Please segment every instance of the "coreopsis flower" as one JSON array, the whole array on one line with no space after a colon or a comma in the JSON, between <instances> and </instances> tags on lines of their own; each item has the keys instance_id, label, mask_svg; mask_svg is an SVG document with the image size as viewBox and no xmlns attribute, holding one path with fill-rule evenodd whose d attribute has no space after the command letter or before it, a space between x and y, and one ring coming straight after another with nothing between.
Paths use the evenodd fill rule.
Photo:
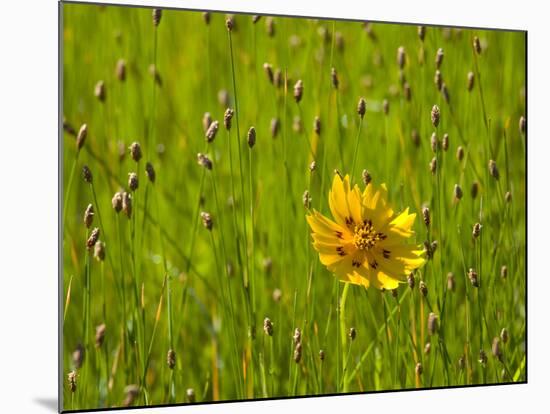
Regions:
<instances>
[{"instance_id":1,"label":"coreopsis flower","mask_svg":"<svg viewBox=\"0 0 550 414\"><path fill-rule=\"evenodd\" d=\"M406 244L406 239L410 238L414 233L411 229L417 214L410 214L408 209L397 215L387 202L387 189L384 183L377 189L371 182L362 193L357 185L351 188L348 174L343 178L335 173L332 189L329 193L329 205L334 221L315 210L306 217L312 230L313 246L319 253L320 261L342 281L367 287L371 285L379 289L395 289L400 282L406 282L409 274L425 263L424 251L420 245Z\"/></svg>"}]
</instances>

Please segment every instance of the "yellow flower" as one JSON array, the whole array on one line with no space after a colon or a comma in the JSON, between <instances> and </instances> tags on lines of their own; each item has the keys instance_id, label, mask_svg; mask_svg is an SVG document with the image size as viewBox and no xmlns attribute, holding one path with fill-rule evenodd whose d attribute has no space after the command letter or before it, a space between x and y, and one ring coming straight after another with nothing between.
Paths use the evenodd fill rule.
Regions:
<instances>
[{"instance_id":1,"label":"yellow flower","mask_svg":"<svg viewBox=\"0 0 550 414\"><path fill-rule=\"evenodd\" d=\"M332 189L329 193L329 205L334 221L314 210L306 218L312 230L313 246L319 253L320 261L342 281L365 286L373 286L380 289L393 289L406 280L407 274L425 264L424 251L420 246L406 243L406 239L411 237L414 233L411 229L417 214L409 214L408 209L396 215L387 202L387 189L384 183L376 190L371 182L361 194L358 185L350 189L349 175L343 179L335 173Z\"/></svg>"}]
</instances>

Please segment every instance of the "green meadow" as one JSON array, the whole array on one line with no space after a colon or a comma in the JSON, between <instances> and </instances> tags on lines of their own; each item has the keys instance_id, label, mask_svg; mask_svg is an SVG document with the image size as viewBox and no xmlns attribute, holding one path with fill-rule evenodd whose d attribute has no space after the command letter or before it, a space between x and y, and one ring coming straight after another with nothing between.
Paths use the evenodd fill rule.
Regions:
<instances>
[{"instance_id":1,"label":"green meadow","mask_svg":"<svg viewBox=\"0 0 550 414\"><path fill-rule=\"evenodd\" d=\"M316 19L221 14L167 9L156 15L152 9L62 3L62 19L63 186L62 243L62 357L63 406L64 410L250 399L519 382L526 380L526 33L516 32ZM334 174L349 175L362 192L366 183L387 185L389 201L395 211L416 213L411 241L425 250L428 260L393 291L352 285L347 288L320 262L305 215L314 209L332 219L328 198ZM357 113L360 97L365 99L364 118ZM432 122L434 104L439 108L439 122ZM426 226L423 211L427 207L431 219Z\"/></svg>"}]
</instances>

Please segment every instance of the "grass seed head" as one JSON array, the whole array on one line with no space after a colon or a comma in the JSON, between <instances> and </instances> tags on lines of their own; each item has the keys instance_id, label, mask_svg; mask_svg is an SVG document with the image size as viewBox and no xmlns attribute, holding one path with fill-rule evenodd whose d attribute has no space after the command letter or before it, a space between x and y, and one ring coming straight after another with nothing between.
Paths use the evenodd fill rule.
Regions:
<instances>
[{"instance_id":1,"label":"grass seed head","mask_svg":"<svg viewBox=\"0 0 550 414\"><path fill-rule=\"evenodd\" d=\"M428 288L425 282L424 281L420 281L419 285L419 289L421 293L424 297L426 297L428 293Z\"/></svg>"},{"instance_id":2,"label":"grass seed head","mask_svg":"<svg viewBox=\"0 0 550 414\"><path fill-rule=\"evenodd\" d=\"M405 49L403 46L399 46L397 50L397 63L399 68L402 69L404 68L406 60L406 54Z\"/></svg>"},{"instance_id":3,"label":"grass seed head","mask_svg":"<svg viewBox=\"0 0 550 414\"><path fill-rule=\"evenodd\" d=\"M477 197L479 190L479 186L478 182L473 182L471 187L471 191L470 191L472 199L474 199Z\"/></svg>"},{"instance_id":4,"label":"grass seed head","mask_svg":"<svg viewBox=\"0 0 550 414\"><path fill-rule=\"evenodd\" d=\"M70 135L76 136L77 133L73 126L70 123L64 116L63 118L63 130Z\"/></svg>"},{"instance_id":5,"label":"grass seed head","mask_svg":"<svg viewBox=\"0 0 550 414\"><path fill-rule=\"evenodd\" d=\"M466 364L465 357L463 354L461 357L460 355L458 362L458 367L460 371L464 370Z\"/></svg>"},{"instance_id":6,"label":"grass seed head","mask_svg":"<svg viewBox=\"0 0 550 414\"><path fill-rule=\"evenodd\" d=\"M502 279L506 279L508 275L508 269L506 265L504 265L501 267L501 271L500 274Z\"/></svg>"},{"instance_id":7,"label":"grass seed head","mask_svg":"<svg viewBox=\"0 0 550 414\"><path fill-rule=\"evenodd\" d=\"M410 289L414 289L415 285L415 278L413 273L410 273L407 277L407 282Z\"/></svg>"},{"instance_id":8,"label":"grass seed head","mask_svg":"<svg viewBox=\"0 0 550 414\"><path fill-rule=\"evenodd\" d=\"M234 115L234 111L232 108L228 108L225 110L224 117L224 125L227 131L228 131L231 129L232 123L232 119ZM206 131L208 128L207 126Z\"/></svg>"},{"instance_id":9,"label":"grass seed head","mask_svg":"<svg viewBox=\"0 0 550 414\"><path fill-rule=\"evenodd\" d=\"M162 9L153 9L152 14L152 20L155 27L158 27L160 23L162 15Z\"/></svg>"},{"instance_id":10,"label":"grass seed head","mask_svg":"<svg viewBox=\"0 0 550 414\"><path fill-rule=\"evenodd\" d=\"M357 112L359 116L363 119L366 112L366 102L364 98L362 97L361 97L358 102L357 108Z\"/></svg>"},{"instance_id":11,"label":"grass seed head","mask_svg":"<svg viewBox=\"0 0 550 414\"><path fill-rule=\"evenodd\" d=\"M128 218L130 218L132 214L132 197L130 193L124 192L122 194L122 210Z\"/></svg>"},{"instance_id":12,"label":"grass seed head","mask_svg":"<svg viewBox=\"0 0 550 414\"><path fill-rule=\"evenodd\" d=\"M501 342L502 341L505 345L508 342L509 338L509 334L507 329L506 328L502 328L500 335Z\"/></svg>"},{"instance_id":13,"label":"grass seed head","mask_svg":"<svg viewBox=\"0 0 550 414\"><path fill-rule=\"evenodd\" d=\"M119 213L122 209L122 193L120 192L116 192L112 198L112 206L116 213Z\"/></svg>"},{"instance_id":14,"label":"grass seed head","mask_svg":"<svg viewBox=\"0 0 550 414\"><path fill-rule=\"evenodd\" d=\"M263 68L270 83L274 84L274 77L272 65L266 62L266 63L263 64Z\"/></svg>"},{"instance_id":15,"label":"grass seed head","mask_svg":"<svg viewBox=\"0 0 550 414\"><path fill-rule=\"evenodd\" d=\"M138 178L137 173L133 172L129 172L131 173L128 173L128 186L131 191L136 191L139 185L139 181Z\"/></svg>"},{"instance_id":16,"label":"grass seed head","mask_svg":"<svg viewBox=\"0 0 550 414\"><path fill-rule=\"evenodd\" d=\"M213 142L216 136L219 126L219 122L217 121L213 121L208 128L205 134L206 141L209 143Z\"/></svg>"},{"instance_id":17,"label":"grass seed head","mask_svg":"<svg viewBox=\"0 0 550 414\"><path fill-rule=\"evenodd\" d=\"M193 403L196 401L195 392L193 388L189 388L186 390L186 394L187 400L189 403Z\"/></svg>"},{"instance_id":18,"label":"grass seed head","mask_svg":"<svg viewBox=\"0 0 550 414\"><path fill-rule=\"evenodd\" d=\"M310 172L314 172L316 168L316 161L312 161L309 166L309 168Z\"/></svg>"},{"instance_id":19,"label":"grass seed head","mask_svg":"<svg viewBox=\"0 0 550 414\"><path fill-rule=\"evenodd\" d=\"M446 103L450 103L450 96L449 91L447 87L445 82L443 82L441 86L441 92L444 99Z\"/></svg>"},{"instance_id":20,"label":"grass seed head","mask_svg":"<svg viewBox=\"0 0 550 414\"><path fill-rule=\"evenodd\" d=\"M337 72L335 68L333 66L331 69L331 81L333 88L338 89L339 85L339 80Z\"/></svg>"},{"instance_id":21,"label":"grass seed head","mask_svg":"<svg viewBox=\"0 0 550 414\"><path fill-rule=\"evenodd\" d=\"M481 227L482 227L480 223L475 223L473 227L472 236L475 240L476 239L479 237L481 231Z\"/></svg>"},{"instance_id":22,"label":"grass seed head","mask_svg":"<svg viewBox=\"0 0 550 414\"><path fill-rule=\"evenodd\" d=\"M432 254L433 255L437 250L438 246L438 242L437 240L433 240L430 246Z\"/></svg>"},{"instance_id":23,"label":"grass seed head","mask_svg":"<svg viewBox=\"0 0 550 414\"><path fill-rule=\"evenodd\" d=\"M526 118L523 116L521 116L519 120L519 130L521 134L525 134L526 130Z\"/></svg>"},{"instance_id":24,"label":"grass seed head","mask_svg":"<svg viewBox=\"0 0 550 414\"><path fill-rule=\"evenodd\" d=\"M421 363L419 362L418 362L415 367L415 372L417 376L418 376L422 375L423 371L423 367Z\"/></svg>"},{"instance_id":25,"label":"grass seed head","mask_svg":"<svg viewBox=\"0 0 550 414\"><path fill-rule=\"evenodd\" d=\"M263 326L264 332L266 335L271 336L273 335L273 325L271 321L267 316L264 320Z\"/></svg>"},{"instance_id":26,"label":"grass seed head","mask_svg":"<svg viewBox=\"0 0 550 414\"><path fill-rule=\"evenodd\" d=\"M365 186L370 185L368 184L372 181L372 177L369 171L365 169L362 172L362 180Z\"/></svg>"},{"instance_id":27,"label":"grass seed head","mask_svg":"<svg viewBox=\"0 0 550 414\"><path fill-rule=\"evenodd\" d=\"M293 337L293 341L294 345L297 345L299 343L301 343L301 332L300 328L295 328L294 334Z\"/></svg>"},{"instance_id":28,"label":"grass seed head","mask_svg":"<svg viewBox=\"0 0 550 414\"><path fill-rule=\"evenodd\" d=\"M478 361L481 365L485 366L487 363L487 356L484 350L482 348L479 352Z\"/></svg>"},{"instance_id":29,"label":"grass seed head","mask_svg":"<svg viewBox=\"0 0 550 414\"><path fill-rule=\"evenodd\" d=\"M303 94L303 82L301 79L297 81L294 86L294 97L296 102L298 103L301 101Z\"/></svg>"},{"instance_id":30,"label":"grass seed head","mask_svg":"<svg viewBox=\"0 0 550 414\"><path fill-rule=\"evenodd\" d=\"M98 240L94 247L94 257L96 260L101 262L105 260L105 244L102 240Z\"/></svg>"},{"instance_id":31,"label":"grass seed head","mask_svg":"<svg viewBox=\"0 0 550 414\"><path fill-rule=\"evenodd\" d=\"M470 268L468 272L468 277L473 287L479 287L478 273L472 268Z\"/></svg>"},{"instance_id":32,"label":"grass seed head","mask_svg":"<svg viewBox=\"0 0 550 414\"><path fill-rule=\"evenodd\" d=\"M75 369L79 369L81 368L84 361L85 355L85 349L82 344L78 344L72 354L72 361L75 368Z\"/></svg>"},{"instance_id":33,"label":"grass seed head","mask_svg":"<svg viewBox=\"0 0 550 414\"><path fill-rule=\"evenodd\" d=\"M153 166L150 162L147 162L145 166L145 171L147 176L151 183L154 183L156 179L156 174L155 170Z\"/></svg>"},{"instance_id":34,"label":"grass seed head","mask_svg":"<svg viewBox=\"0 0 550 414\"><path fill-rule=\"evenodd\" d=\"M456 286L455 277L453 272L449 272L447 275L447 290L452 292L454 291Z\"/></svg>"},{"instance_id":35,"label":"grass seed head","mask_svg":"<svg viewBox=\"0 0 550 414\"><path fill-rule=\"evenodd\" d=\"M319 359L322 361L324 361L325 357L325 352L322 348L320 351L319 349Z\"/></svg>"},{"instance_id":36,"label":"grass seed head","mask_svg":"<svg viewBox=\"0 0 550 414\"><path fill-rule=\"evenodd\" d=\"M449 135L446 133L445 133L442 139L441 144L443 150L446 151L448 150L449 146Z\"/></svg>"},{"instance_id":37,"label":"grass seed head","mask_svg":"<svg viewBox=\"0 0 550 414\"><path fill-rule=\"evenodd\" d=\"M155 82L159 87L162 86L162 78L159 71L155 64L150 64L149 67L149 73L153 78L155 81Z\"/></svg>"},{"instance_id":38,"label":"grass seed head","mask_svg":"<svg viewBox=\"0 0 550 414\"><path fill-rule=\"evenodd\" d=\"M100 102L104 102L106 98L106 91L105 84L103 80L101 80L96 83L94 91L94 94L96 97Z\"/></svg>"},{"instance_id":39,"label":"grass seed head","mask_svg":"<svg viewBox=\"0 0 550 414\"><path fill-rule=\"evenodd\" d=\"M116 76L119 81L124 82L126 79L126 61L123 59L119 59L117 62L115 72Z\"/></svg>"},{"instance_id":40,"label":"grass seed head","mask_svg":"<svg viewBox=\"0 0 550 414\"><path fill-rule=\"evenodd\" d=\"M480 55L482 51L481 46L481 44L479 39L476 35L473 40L473 47L475 51L478 55Z\"/></svg>"},{"instance_id":41,"label":"grass seed head","mask_svg":"<svg viewBox=\"0 0 550 414\"><path fill-rule=\"evenodd\" d=\"M255 24L261 19L261 15L254 15L253 14L252 19L253 24Z\"/></svg>"},{"instance_id":42,"label":"grass seed head","mask_svg":"<svg viewBox=\"0 0 550 414\"><path fill-rule=\"evenodd\" d=\"M434 82L438 91L440 91L443 83L443 81L441 73L438 69L437 71L436 69L434 77Z\"/></svg>"},{"instance_id":43,"label":"grass seed head","mask_svg":"<svg viewBox=\"0 0 550 414\"><path fill-rule=\"evenodd\" d=\"M436 133L434 132L433 132L430 139L430 144L432 151L432 152L436 153L439 146L439 141Z\"/></svg>"},{"instance_id":44,"label":"grass seed head","mask_svg":"<svg viewBox=\"0 0 550 414\"><path fill-rule=\"evenodd\" d=\"M500 361L502 361L503 354L502 353L501 345L500 344L501 340L498 336L493 338L491 350L494 357L498 359Z\"/></svg>"},{"instance_id":45,"label":"grass seed head","mask_svg":"<svg viewBox=\"0 0 550 414\"><path fill-rule=\"evenodd\" d=\"M235 18L231 15L228 15L226 18L225 23L227 29L230 33L233 29L235 24L234 19Z\"/></svg>"},{"instance_id":46,"label":"grass seed head","mask_svg":"<svg viewBox=\"0 0 550 414\"><path fill-rule=\"evenodd\" d=\"M262 264L264 271L267 275L271 274L273 263L272 259L271 257L267 257L263 259Z\"/></svg>"},{"instance_id":47,"label":"grass seed head","mask_svg":"<svg viewBox=\"0 0 550 414\"><path fill-rule=\"evenodd\" d=\"M90 169L87 165L84 165L82 169L82 175L85 182L91 184L93 183L93 177L92 173Z\"/></svg>"},{"instance_id":48,"label":"grass seed head","mask_svg":"<svg viewBox=\"0 0 550 414\"><path fill-rule=\"evenodd\" d=\"M269 16L265 18L266 32L267 33L269 37L273 37L275 34L275 25L273 17Z\"/></svg>"},{"instance_id":49,"label":"grass seed head","mask_svg":"<svg viewBox=\"0 0 550 414\"><path fill-rule=\"evenodd\" d=\"M460 146L457 148L456 157L458 161L462 161L464 157L464 150L462 146Z\"/></svg>"},{"instance_id":50,"label":"grass seed head","mask_svg":"<svg viewBox=\"0 0 550 414\"><path fill-rule=\"evenodd\" d=\"M280 68L278 68L274 71L274 75L273 82L276 87L279 88L282 86L282 72Z\"/></svg>"},{"instance_id":51,"label":"grass seed head","mask_svg":"<svg viewBox=\"0 0 550 414\"><path fill-rule=\"evenodd\" d=\"M78 134L77 133L76 143L77 151L80 151L84 144L88 134L88 129L87 124L83 124L80 128Z\"/></svg>"},{"instance_id":52,"label":"grass seed head","mask_svg":"<svg viewBox=\"0 0 550 414\"><path fill-rule=\"evenodd\" d=\"M443 61L444 56L444 52L442 48L439 48L436 53L435 61L436 69L440 69L441 65Z\"/></svg>"},{"instance_id":53,"label":"grass seed head","mask_svg":"<svg viewBox=\"0 0 550 414\"><path fill-rule=\"evenodd\" d=\"M67 379L69 384L69 388L72 393L73 393L76 391L77 385L77 375L76 371L73 370L67 374Z\"/></svg>"},{"instance_id":54,"label":"grass seed head","mask_svg":"<svg viewBox=\"0 0 550 414\"><path fill-rule=\"evenodd\" d=\"M281 301L282 297L282 293L281 289L277 288L276 287L273 291L272 296L273 300L277 303L278 303Z\"/></svg>"},{"instance_id":55,"label":"grass seed head","mask_svg":"<svg viewBox=\"0 0 550 414\"><path fill-rule=\"evenodd\" d=\"M432 125L436 128L437 128L440 122L440 109L438 105L434 105L432 108L431 113L431 119Z\"/></svg>"},{"instance_id":56,"label":"grass seed head","mask_svg":"<svg viewBox=\"0 0 550 414\"><path fill-rule=\"evenodd\" d=\"M106 330L106 326L104 322L96 327L95 342L95 344L96 348L100 348L102 345L104 341Z\"/></svg>"},{"instance_id":57,"label":"grass seed head","mask_svg":"<svg viewBox=\"0 0 550 414\"><path fill-rule=\"evenodd\" d=\"M87 229L89 229L94 221L94 206L90 204L88 204L88 206L84 212L84 225L85 225Z\"/></svg>"},{"instance_id":58,"label":"grass seed head","mask_svg":"<svg viewBox=\"0 0 550 414\"><path fill-rule=\"evenodd\" d=\"M437 161L436 157L433 157L429 165L430 171L433 174L431 175L435 175L435 174L437 170Z\"/></svg>"},{"instance_id":59,"label":"grass seed head","mask_svg":"<svg viewBox=\"0 0 550 414\"><path fill-rule=\"evenodd\" d=\"M320 135L321 131L321 122L319 116L315 116L314 120L313 125L314 132L318 135Z\"/></svg>"},{"instance_id":60,"label":"grass seed head","mask_svg":"<svg viewBox=\"0 0 550 414\"><path fill-rule=\"evenodd\" d=\"M412 94L410 86L408 82L405 82L403 86L403 92L406 100L409 101L411 100Z\"/></svg>"},{"instance_id":61,"label":"grass seed head","mask_svg":"<svg viewBox=\"0 0 550 414\"><path fill-rule=\"evenodd\" d=\"M428 341L425 345L424 349L424 353L428 355L429 353L430 355L431 349L431 343L429 342Z\"/></svg>"},{"instance_id":62,"label":"grass seed head","mask_svg":"<svg viewBox=\"0 0 550 414\"><path fill-rule=\"evenodd\" d=\"M140 390L139 386L134 384L132 384L125 387L124 392L126 396L124 402L123 401L123 406L129 407L130 406L134 403L139 394Z\"/></svg>"},{"instance_id":63,"label":"grass seed head","mask_svg":"<svg viewBox=\"0 0 550 414\"><path fill-rule=\"evenodd\" d=\"M300 363L302 355L302 346L301 342L298 342L295 347L294 352L293 358L295 363Z\"/></svg>"},{"instance_id":64,"label":"grass seed head","mask_svg":"<svg viewBox=\"0 0 550 414\"><path fill-rule=\"evenodd\" d=\"M270 130L272 138L276 138L278 134L280 125L280 122L278 118L276 117L274 118L272 118L270 124Z\"/></svg>"},{"instance_id":65,"label":"grass seed head","mask_svg":"<svg viewBox=\"0 0 550 414\"><path fill-rule=\"evenodd\" d=\"M497 180L499 180L500 177L498 169L495 161L491 159L489 162L488 166L490 175Z\"/></svg>"},{"instance_id":66,"label":"grass seed head","mask_svg":"<svg viewBox=\"0 0 550 414\"><path fill-rule=\"evenodd\" d=\"M430 211L428 207L424 207L423 206L422 211L423 220L427 228L429 228L431 220L430 213Z\"/></svg>"},{"instance_id":67,"label":"grass seed head","mask_svg":"<svg viewBox=\"0 0 550 414\"><path fill-rule=\"evenodd\" d=\"M167 353L167 364L169 368L169 369L173 370L176 364L176 354L174 350L173 349L169 349Z\"/></svg>"},{"instance_id":68,"label":"grass seed head","mask_svg":"<svg viewBox=\"0 0 550 414\"><path fill-rule=\"evenodd\" d=\"M417 29L418 36L421 41L423 42L425 38L426 31L426 27L424 26L418 26Z\"/></svg>"},{"instance_id":69,"label":"grass seed head","mask_svg":"<svg viewBox=\"0 0 550 414\"><path fill-rule=\"evenodd\" d=\"M137 142L133 142L130 146L129 148L131 157L135 162L139 162L140 161L142 157L142 153L140 144Z\"/></svg>"},{"instance_id":70,"label":"grass seed head","mask_svg":"<svg viewBox=\"0 0 550 414\"><path fill-rule=\"evenodd\" d=\"M254 127L252 125L249 130L247 136L247 141L249 148L253 148L256 142L256 131Z\"/></svg>"},{"instance_id":71,"label":"grass seed head","mask_svg":"<svg viewBox=\"0 0 550 414\"><path fill-rule=\"evenodd\" d=\"M94 247L98 240L100 235L100 229L96 227L91 232L86 242L87 249L90 250Z\"/></svg>"},{"instance_id":72,"label":"grass seed head","mask_svg":"<svg viewBox=\"0 0 550 414\"><path fill-rule=\"evenodd\" d=\"M117 144L118 156L119 162L121 162L125 159L126 153L126 148L127 150L125 143L122 141L118 141Z\"/></svg>"},{"instance_id":73,"label":"grass seed head","mask_svg":"<svg viewBox=\"0 0 550 414\"><path fill-rule=\"evenodd\" d=\"M429 335L434 335L438 330L438 322L437 317L434 312L430 312L428 316L428 320L427 324L428 330Z\"/></svg>"},{"instance_id":74,"label":"grass seed head","mask_svg":"<svg viewBox=\"0 0 550 414\"><path fill-rule=\"evenodd\" d=\"M213 226L213 221L212 216L208 213L203 211L200 214L201 219L204 226L207 230L211 231Z\"/></svg>"},{"instance_id":75,"label":"grass seed head","mask_svg":"<svg viewBox=\"0 0 550 414\"><path fill-rule=\"evenodd\" d=\"M415 147L419 147L420 143L420 137L418 131L415 129L413 129L411 133L411 139L413 143L414 146L415 144Z\"/></svg>"},{"instance_id":76,"label":"grass seed head","mask_svg":"<svg viewBox=\"0 0 550 414\"><path fill-rule=\"evenodd\" d=\"M212 161L207 155L200 152L197 155L197 163L202 167L206 168L207 170L211 170L212 168Z\"/></svg>"},{"instance_id":77,"label":"grass seed head","mask_svg":"<svg viewBox=\"0 0 550 414\"><path fill-rule=\"evenodd\" d=\"M475 80L475 76L473 72L471 70L467 75L467 88L468 92L471 92L474 86Z\"/></svg>"},{"instance_id":78,"label":"grass seed head","mask_svg":"<svg viewBox=\"0 0 550 414\"><path fill-rule=\"evenodd\" d=\"M505 200L508 204L509 203L512 201L512 195L510 191L507 191L505 194Z\"/></svg>"},{"instance_id":79,"label":"grass seed head","mask_svg":"<svg viewBox=\"0 0 550 414\"><path fill-rule=\"evenodd\" d=\"M356 337L357 333L355 328L353 327L352 326L349 330L348 335L352 342L353 341L354 341Z\"/></svg>"},{"instance_id":80,"label":"grass seed head","mask_svg":"<svg viewBox=\"0 0 550 414\"><path fill-rule=\"evenodd\" d=\"M202 119L203 131L204 129L205 135L208 130L212 122L212 118L210 113L209 112L205 112Z\"/></svg>"},{"instance_id":81,"label":"grass seed head","mask_svg":"<svg viewBox=\"0 0 550 414\"><path fill-rule=\"evenodd\" d=\"M202 14L203 20L206 25L209 25L211 20L211 16L210 12L203 12Z\"/></svg>"},{"instance_id":82,"label":"grass seed head","mask_svg":"<svg viewBox=\"0 0 550 414\"><path fill-rule=\"evenodd\" d=\"M312 199L308 190L305 190L304 194L303 192L302 200L304 207L309 210L311 206L311 203Z\"/></svg>"},{"instance_id":83,"label":"grass seed head","mask_svg":"<svg viewBox=\"0 0 550 414\"><path fill-rule=\"evenodd\" d=\"M461 200L463 195L463 192L461 186L457 184L455 184L453 192L455 200Z\"/></svg>"}]
</instances>

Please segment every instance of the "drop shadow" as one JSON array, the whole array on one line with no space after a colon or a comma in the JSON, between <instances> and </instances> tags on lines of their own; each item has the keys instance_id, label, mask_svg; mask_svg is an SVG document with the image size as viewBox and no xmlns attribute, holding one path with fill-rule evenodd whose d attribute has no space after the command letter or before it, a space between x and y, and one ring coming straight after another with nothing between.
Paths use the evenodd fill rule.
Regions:
<instances>
[{"instance_id":1,"label":"drop shadow","mask_svg":"<svg viewBox=\"0 0 550 414\"><path fill-rule=\"evenodd\" d=\"M38 398L34 398L34 402L46 408L51 411L56 412L58 412L58 402L57 398L48 398L36 397Z\"/></svg>"}]
</instances>

